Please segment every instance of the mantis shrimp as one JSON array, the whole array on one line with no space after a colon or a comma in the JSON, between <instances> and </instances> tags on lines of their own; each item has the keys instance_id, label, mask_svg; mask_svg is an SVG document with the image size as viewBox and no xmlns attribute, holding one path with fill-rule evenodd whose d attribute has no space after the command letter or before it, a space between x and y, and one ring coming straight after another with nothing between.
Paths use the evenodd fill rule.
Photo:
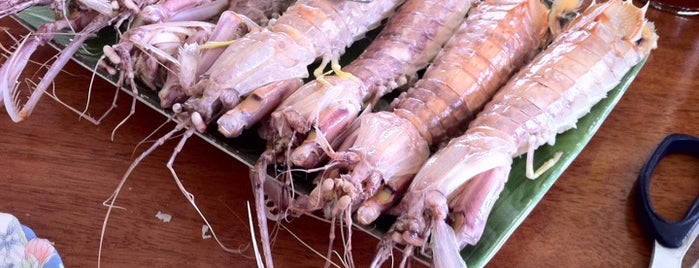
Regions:
<instances>
[{"instance_id":1,"label":"mantis shrimp","mask_svg":"<svg viewBox=\"0 0 699 268\"><path fill-rule=\"evenodd\" d=\"M315 140L316 135L322 135L324 139L331 143L338 139L338 135L349 126L362 109L363 103L379 97L397 88L413 82L417 79L417 71L427 66L462 21L473 3L469 0L437 1L408 0L404 3L388 21L382 30L358 58L335 75L323 76L304 85L283 102L272 115L270 126L272 137L268 137L269 146L257 166L257 175L266 175L265 170L270 163L266 161L284 153L276 150L281 147L294 136L299 136L303 133L309 133L305 145L306 151L320 151L320 146ZM251 120L240 119L248 115L239 106L220 117L218 121L219 131L228 136L237 136ZM296 159L304 159L304 166L315 165L319 159L318 154L310 153ZM424 30L424 25L430 25L429 31ZM311 131L313 124L317 133Z\"/></svg>"},{"instance_id":2,"label":"mantis shrimp","mask_svg":"<svg viewBox=\"0 0 699 268\"><path fill-rule=\"evenodd\" d=\"M260 1L238 0L232 1L218 0L211 2L201 1L164 0L157 4L148 6L140 12L134 25L144 24L155 24L156 30L144 29L144 33L155 41L122 39L127 49L121 49L122 54L129 50L131 46L138 46L141 52L139 60L144 64L136 63L136 67L145 71L137 75L151 89L160 90L161 107L168 108L173 104L185 97L178 82L183 79L194 80L193 76L199 76L210 67L213 62L222 52L225 45L249 32L259 31L260 25L264 26L269 20L278 16L282 10L288 7L295 0L274 0ZM206 29L200 28L197 32L185 35L189 38L176 40L158 37L160 31L168 31L170 25L166 22L177 22L182 21L184 27L188 23L197 28L200 20L207 20L218 17L218 21L213 29ZM149 48L154 42L164 44L174 49L160 49L156 50ZM158 64L165 65L168 71L163 73L158 79L151 73L158 73ZM197 71L183 72L178 69L183 65L191 65L197 67ZM156 52L155 57L149 57L145 51ZM195 44L199 45L183 48L184 44ZM160 81L160 85L153 85L152 81ZM179 23L173 31L178 32ZM163 53L168 56L157 56ZM129 55L120 55L119 57L126 57ZM180 56L183 52L188 55ZM188 61L182 65L181 61ZM229 10L223 11L227 6ZM161 83L166 80L165 85Z\"/></svg>"},{"instance_id":3,"label":"mantis shrimp","mask_svg":"<svg viewBox=\"0 0 699 268\"><path fill-rule=\"evenodd\" d=\"M113 203L123 182L142 159L176 133L186 130L167 165L177 180L173 167L174 159L185 143L197 130L204 131L208 123L216 117L218 112L240 102L240 98L249 95L255 99L257 93L269 90L284 91L297 88L302 85L300 78L308 75L306 68L316 57L323 57L329 61L336 62L344 49L370 29L378 26L381 20L391 14L393 10L401 1L395 0L376 0L369 3L359 3L347 1L302 0L296 3L277 19L275 23L260 31L249 33L226 47L224 51L203 75L203 79L196 83L194 87L184 89L191 97L183 103L177 103L172 107L180 121L174 129L166 134L139 156L129 168L111 199ZM273 266L268 243L264 243L265 260L268 267ZM266 219L258 214L258 219L266 234ZM111 209L111 205L105 218L105 225ZM193 204L193 198L187 197ZM263 241L269 241L263 237Z\"/></svg>"},{"instance_id":4,"label":"mantis shrimp","mask_svg":"<svg viewBox=\"0 0 699 268\"><path fill-rule=\"evenodd\" d=\"M464 266L458 251L462 245L475 243L481 235L487 217L508 176L513 157L527 153L527 177L535 178L555 164L555 157L536 171L533 167L533 154L535 149L546 143L554 144L557 134L574 127L578 119L588 113L591 107L606 96L607 92L617 85L625 73L649 54L658 44L653 24L644 19L647 7L637 9L631 1L613 0L605 3L591 5L579 16L573 20L555 40L528 65L511 78L470 125L465 134L452 140L426 162L414 179L401 203L407 209L398 219L385 238L396 243L407 244L409 248L425 245L429 237L435 267L451 267ZM450 205L455 219L453 229L445 222ZM451 200L448 206L447 197Z\"/></svg>"},{"instance_id":5,"label":"mantis shrimp","mask_svg":"<svg viewBox=\"0 0 699 268\"><path fill-rule=\"evenodd\" d=\"M458 30L447 43L420 80L413 87L393 101L390 111L360 115L358 126L340 147L339 151L331 154L332 162L338 162L349 173L334 177L324 178L310 194L307 200L318 205L331 201L326 206L334 206L333 210L357 210L356 217L360 224L370 224L382 212L395 202L395 193L405 191L407 184L430 154L430 147L435 147L455 133L474 116L494 93L518 67L524 65L547 42L549 10L537 0L493 0L484 2L474 8Z\"/></svg>"},{"instance_id":6,"label":"mantis shrimp","mask_svg":"<svg viewBox=\"0 0 699 268\"><path fill-rule=\"evenodd\" d=\"M204 79L188 90L192 97L182 104L173 106L173 110L187 116L198 131L204 131L208 123L222 111L230 110L239 103L241 98L264 86L275 86L268 90L277 89L283 91L289 90L289 85L299 78L308 76L307 66L319 57L323 57L323 66L331 61L337 70L337 60L347 46L362 36L370 29L377 27L382 19L389 16L401 1L393 0L376 0L369 3L358 3L351 1L302 0L295 3L271 25L263 31L249 34L228 46L218 59L204 75ZM266 265L273 268L265 215L262 190L263 181L255 181L258 222L261 231ZM323 71L320 67L317 76Z\"/></svg>"},{"instance_id":7,"label":"mantis shrimp","mask_svg":"<svg viewBox=\"0 0 699 268\"><path fill-rule=\"evenodd\" d=\"M218 23L216 28L206 42L196 42L202 45L188 46L180 51L179 58L182 63L178 66L195 66L185 71L179 71L175 68L169 68L166 82L159 93L162 108L169 108L174 104L185 100L189 96L185 90L194 87L197 78L209 69L225 49L225 45L249 33L261 31L261 27L267 26L269 21L279 16L283 10L296 1L294 0L274 0L260 1L237 0L229 2L229 10L233 12L223 12L221 20L227 23ZM224 16L229 18L224 20Z\"/></svg>"}]
</instances>

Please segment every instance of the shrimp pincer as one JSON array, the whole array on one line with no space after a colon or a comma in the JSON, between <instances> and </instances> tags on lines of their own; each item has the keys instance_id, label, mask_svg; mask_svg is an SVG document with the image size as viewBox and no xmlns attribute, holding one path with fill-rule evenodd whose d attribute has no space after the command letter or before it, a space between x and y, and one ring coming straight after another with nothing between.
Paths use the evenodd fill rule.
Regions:
<instances>
[{"instance_id":1,"label":"shrimp pincer","mask_svg":"<svg viewBox=\"0 0 699 268\"><path fill-rule=\"evenodd\" d=\"M139 11L141 7L148 4L147 0L137 3L130 0L111 1L93 0L70 2L71 13L65 18L68 20L60 19L40 26L36 34L28 37L28 42L21 44L0 69L0 91L2 91L6 109L12 120L16 122L22 121L28 117L46 89L50 86L56 76L80 47L84 41L103 28L116 23L116 27L131 16ZM18 78L31 55L38 47L49 42L58 31L66 28L79 29L70 42L61 52L54 62L48 69L26 102L22 104L17 96L21 94L16 85ZM71 27L77 22L77 27Z\"/></svg>"},{"instance_id":2,"label":"shrimp pincer","mask_svg":"<svg viewBox=\"0 0 699 268\"><path fill-rule=\"evenodd\" d=\"M348 150L336 152L340 155L350 154L343 159L356 159L356 162L345 162L349 173L341 176L343 183L330 190L337 195L349 195L354 203L363 202L376 193L381 185L392 185L399 188L403 187L390 181L397 178L404 183L417 172L428 157L431 149L456 132L460 126L465 125L517 68L531 59L547 38L547 19L548 9L537 0L516 1L487 1L472 9L460 28L448 42L421 79L411 88L391 103L391 111L365 115L356 131L356 139L347 146ZM396 199L381 192L382 198L370 198L369 203L359 206L356 217L363 224L369 224ZM398 189L383 189L393 193ZM321 196L329 195L321 192Z\"/></svg>"},{"instance_id":3,"label":"shrimp pincer","mask_svg":"<svg viewBox=\"0 0 699 268\"><path fill-rule=\"evenodd\" d=\"M73 40L66 48L49 70L40 84L45 89L51 82L53 77L60 71L60 67L67 63L71 56L88 36L110 23L110 18L91 10L78 10L65 20L60 20L40 26L36 33L25 38L15 51L0 68L0 91L3 95L4 104L8 113L13 121L19 122L27 118L44 91L38 89L31 93L31 97L23 107L19 97L21 93L17 86L17 81L28 61L37 48L46 44L52 39L54 34L62 30L70 28L80 30Z\"/></svg>"},{"instance_id":4,"label":"shrimp pincer","mask_svg":"<svg viewBox=\"0 0 699 268\"><path fill-rule=\"evenodd\" d=\"M530 179L540 175L550 164L535 172L531 164L534 150L545 143L553 144L557 134L574 127L578 119L587 113L593 105L605 97L607 92L616 86L625 73L645 58L656 45L657 39L653 24L644 19L646 8L636 8L631 1L614 0L601 4L594 4L573 20L553 42L528 65L516 74L495 96L471 124L464 135L450 141L448 145L431 157L416 176L402 202L411 209L399 217L389 236L393 241L419 246L431 235L433 259L451 260L452 267L462 261L458 254L459 247L450 248L439 245L445 241L462 245L474 243L479 238L492 205L507 178L513 157L527 153L527 173ZM455 219L454 232L445 222L447 215L447 198L461 187L460 193L469 195L452 198L452 213ZM485 179L498 183L484 183Z\"/></svg>"}]
</instances>

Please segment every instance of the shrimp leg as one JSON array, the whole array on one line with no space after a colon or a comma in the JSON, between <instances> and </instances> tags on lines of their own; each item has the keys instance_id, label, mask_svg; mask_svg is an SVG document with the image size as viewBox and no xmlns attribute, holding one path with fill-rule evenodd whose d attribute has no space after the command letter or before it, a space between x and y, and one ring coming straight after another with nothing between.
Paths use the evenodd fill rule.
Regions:
<instances>
[{"instance_id":1,"label":"shrimp leg","mask_svg":"<svg viewBox=\"0 0 699 268\"><path fill-rule=\"evenodd\" d=\"M237 136L241 134L243 130L248 128L260 120L265 116L269 114L288 96L296 89L302 85L302 80L298 79L292 79L280 82L283 84L275 83L256 89L239 104L224 114L221 118L230 118L224 121L218 120L219 131L227 136Z\"/></svg>"}]
</instances>

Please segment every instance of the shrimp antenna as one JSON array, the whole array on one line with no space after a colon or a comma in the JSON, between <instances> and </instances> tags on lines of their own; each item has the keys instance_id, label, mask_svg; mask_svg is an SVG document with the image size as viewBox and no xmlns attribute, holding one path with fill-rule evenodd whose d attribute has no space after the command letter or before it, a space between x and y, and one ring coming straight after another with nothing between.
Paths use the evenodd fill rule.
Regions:
<instances>
[{"instance_id":1,"label":"shrimp antenna","mask_svg":"<svg viewBox=\"0 0 699 268\"><path fill-rule=\"evenodd\" d=\"M170 122L173 118L173 116L172 116L168 118L148 135L140 141L137 144L132 151L132 158L139 146L143 144L162 128Z\"/></svg>"},{"instance_id":2,"label":"shrimp antenna","mask_svg":"<svg viewBox=\"0 0 699 268\"><path fill-rule=\"evenodd\" d=\"M249 230L250 230L253 247L253 249L255 256L256 263L258 267L264 267L263 264L259 250L256 239L255 231L254 230L252 217L251 213L250 202L246 200L246 205L248 217Z\"/></svg>"},{"instance_id":3,"label":"shrimp antenna","mask_svg":"<svg viewBox=\"0 0 699 268\"><path fill-rule=\"evenodd\" d=\"M305 247L312 251L315 254L326 260L327 264L331 265L337 268L341 268L342 267L338 265L333 262L325 256L324 256L301 239L287 227L282 224L280 224L281 228L282 228L286 231L300 243Z\"/></svg>"},{"instance_id":4,"label":"shrimp antenna","mask_svg":"<svg viewBox=\"0 0 699 268\"><path fill-rule=\"evenodd\" d=\"M413 245L409 244L405 247L403 254L403 256L399 265L399 267L406 267L408 261L412 255L413 253Z\"/></svg>"},{"instance_id":5,"label":"shrimp antenna","mask_svg":"<svg viewBox=\"0 0 699 268\"><path fill-rule=\"evenodd\" d=\"M337 220L337 216L334 212L332 215L330 229L328 243L328 248L326 256L326 263L324 267L327 268L329 265L329 260L332 256L333 250L333 245L335 237L335 224L334 224Z\"/></svg>"},{"instance_id":6,"label":"shrimp antenna","mask_svg":"<svg viewBox=\"0 0 699 268\"><path fill-rule=\"evenodd\" d=\"M54 89L53 96L49 95L57 101L65 106L72 111L76 112L79 116L79 118L83 118L95 125L99 125L106 116L106 115L110 113L112 109L116 107L116 100L118 93L119 88L117 86L117 93L115 94L114 101L112 104L103 115L96 119L87 114L90 106L92 95L92 90L94 85L97 69L101 66L100 62L104 60L106 56L102 55L98 60L96 65L93 67L92 72L89 83L87 93L87 98L85 106L81 112L66 104L59 100Z\"/></svg>"},{"instance_id":7,"label":"shrimp antenna","mask_svg":"<svg viewBox=\"0 0 699 268\"><path fill-rule=\"evenodd\" d=\"M127 179L136 167L146 157L156 149L160 146L164 144L170 137L184 129L186 125L183 123L181 123L177 125L176 124L175 128L161 137L152 145L137 158L134 160L125 173L117 186L115 190L110 197L106 202L109 201L108 209L105 216L102 227L100 236L100 240L98 250L98 267L101 267L101 255L103 244L104 238L109 217L116 201L119 193L121 190Z\"/></svg>"},{"instance_id":8,"label":"shrimp antenna","mask_svg":"<svg viewBox=\"0 0 699 268\"><path fill-rule=\"evenodd\" d=\"M138 96L138 91L134 77L133 68L133 64L131 58L128 56L128 51L125 51L125 55L127 55L123 60L123 64L127 67L125 76L128 80L131 90L131 94L133 98L132 101L130 110L128 115L113 128L111 135L111 140L114 141L114 137L116 132L122 125L126 123L135 112L136 104ZM122 83L125 81L121 78L120 81ZM121 87L121 84L118 86Z\"/></svg>"},{"instance_id":9,"label":"shrimp antenna","mask_svg":"<svg viewBox=\"0 0 699 268\"><path fill-rule=\"evenodd\" d=\"M166 165L168 169L171 173L178 187L182 193L185 197L190 203L209 229L213 237L220 247L225 251L230 253L234 253L243 255L242 252L247 250L248 246L242 246L237 249L232 249L225 246L220 240L216 234L213 228L209 222L203 214L197 205L194 199L194 195L186 190L173 167L174 163L176 157L183 148L187 140L193 135L196 130L195 128L188 128L184 133L178 144L175 148L171 156Z\"/></svg>"},{"instance_id":10,"label":"shrimp antenna","mask_svg":"<svg viewBox=\"0 0 699 268\"><path fill-rule=\"evenodd\" d=\"M250 172L251 179L253 186L253 192L255 200L256 212L256 216L258 223L258 228L260 231L260 237L266 266L270 268L273 267L273 262L271 254L271 249L268 229L266 212L267 210L265 199L264 186L266 179L267 172L266 171L269 165L274 158L273 152L267 149L260 157L255 165Z\"/></svg>"}]
</instances>

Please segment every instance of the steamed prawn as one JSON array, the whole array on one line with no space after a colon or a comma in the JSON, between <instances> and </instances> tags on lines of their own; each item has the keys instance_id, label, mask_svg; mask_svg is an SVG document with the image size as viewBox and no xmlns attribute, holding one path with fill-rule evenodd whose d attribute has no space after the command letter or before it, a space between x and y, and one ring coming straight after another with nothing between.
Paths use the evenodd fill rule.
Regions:
<instances>
[{"instance_id":1,"label":"steamed prawn","mask_svg":"<svg viewBox=\"0 0 699 268\"><path fill-rule=\"evenodd\" d=\"M507 83L470 125L464 135L454 139L427 161L415 178L402 202L408 210L401 215L386 238L394 242L414 246L425 246L429 236L436 267L454 267L463 261L458 255L459 246L476 243L481 234L487 217L507 178L513 157L527 153L527 177L535 178L555 163L555 159L536 171L532 166L533 150L546 143L554 144L557 134L574 127L578 119L587 113L593 105L605 97L607 92L616 86L625 73L647 56L656 45L657 39L653 25L645 19L646 8L636 8L631 1L614 0L604 3L591 5L578 17L538 56ZM445 222L448 213L447 198L461 187L461 196L452 199L452 214L455 219L454 230Z\"/></svg>"}]
</instances>

